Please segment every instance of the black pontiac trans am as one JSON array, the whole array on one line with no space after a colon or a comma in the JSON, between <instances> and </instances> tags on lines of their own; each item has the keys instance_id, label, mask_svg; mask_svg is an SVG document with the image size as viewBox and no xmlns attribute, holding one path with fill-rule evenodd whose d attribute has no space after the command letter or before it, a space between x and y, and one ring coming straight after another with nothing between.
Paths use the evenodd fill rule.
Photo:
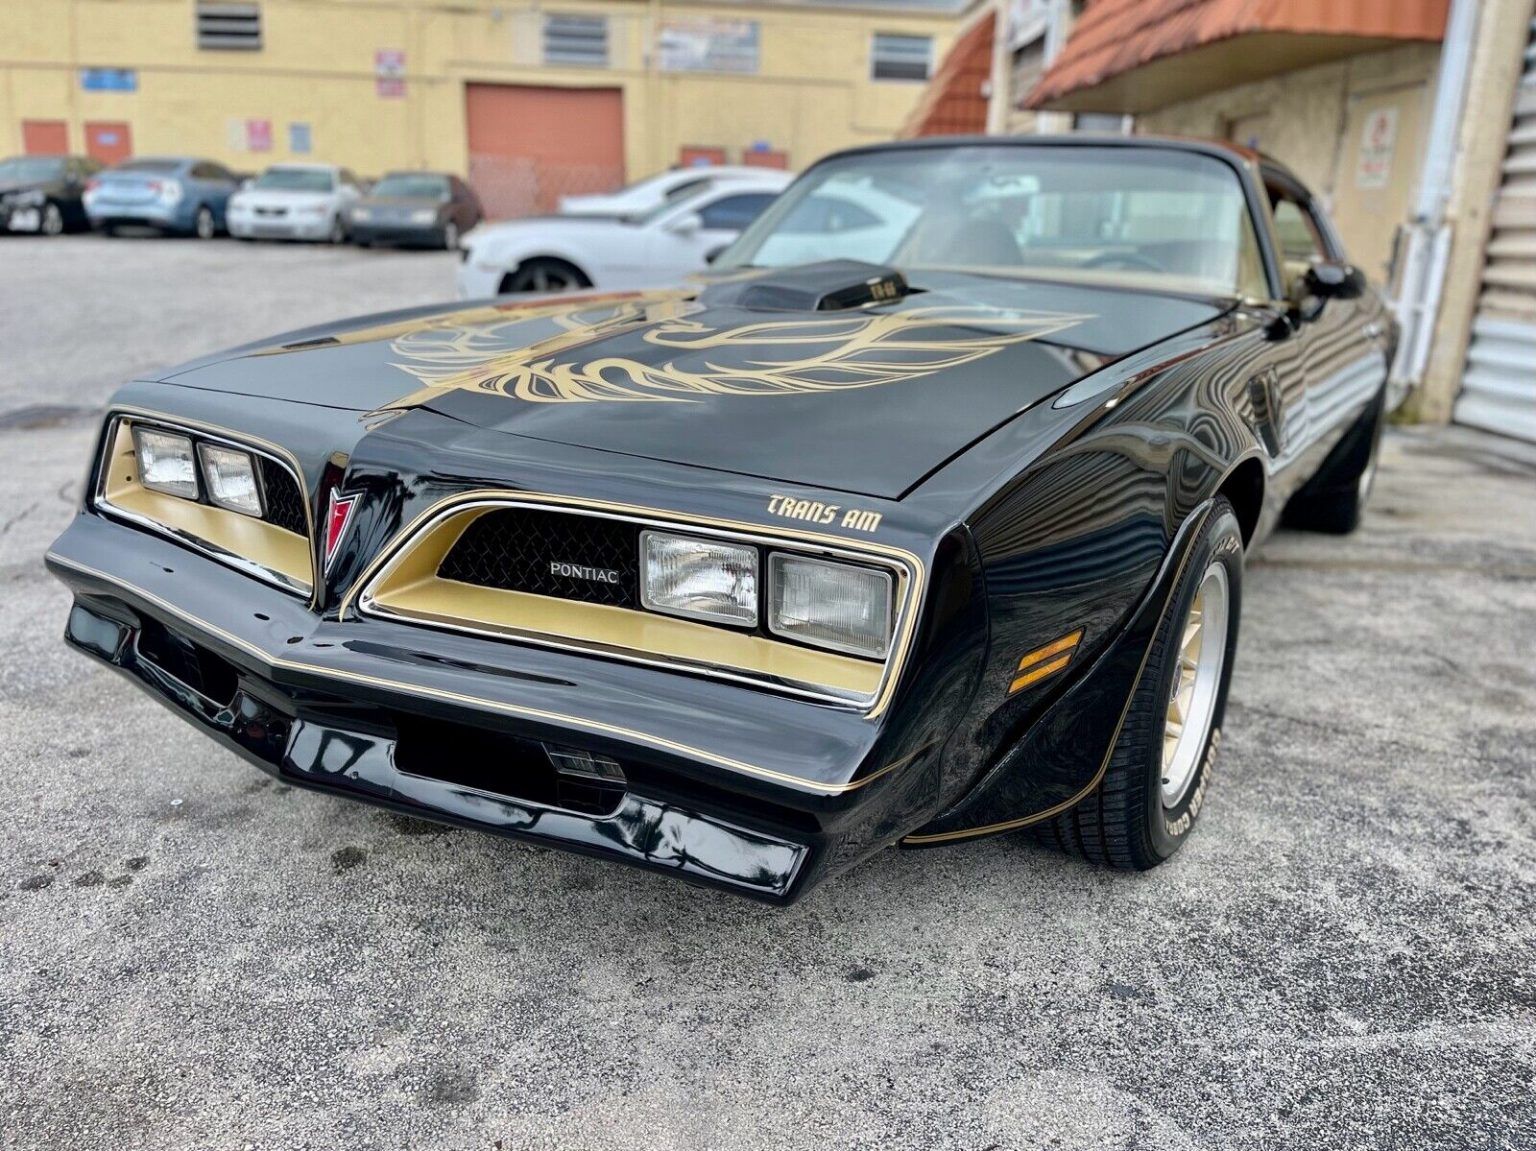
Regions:
<instances>
[{"instance_id":1,"label":"black pontiac trans am","mask_svg":"<svg viewBox=\"0 0 1536 1151\"><path fill-rule=\"evenodd\" d=\"M444 821L614 859L781 903L890 844L923 848L1022 828L1103 865L1144 870L1173 855L1198 823L1214 772L1240 617L1244 557L1280 519L1331 532L1353 528L1370 488L1396 328L1307 191L1278 163L1230 146L1159 139L938 139L834 154L805 173L696 283L649 292L592 292L413 310L306 330L202 359L122 388L107 411L81 511L47 557L74 595L66 641L126 675L207 734L285 781Z\"/></svg>"}]
</instances>

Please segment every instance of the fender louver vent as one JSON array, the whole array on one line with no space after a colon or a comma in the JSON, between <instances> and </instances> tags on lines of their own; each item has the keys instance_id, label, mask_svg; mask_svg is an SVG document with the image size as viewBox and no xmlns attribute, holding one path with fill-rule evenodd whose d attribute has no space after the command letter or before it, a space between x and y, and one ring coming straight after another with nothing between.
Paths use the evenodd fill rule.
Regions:
<instances>
[{"instance_id":1,"label":"fender louver vent","mask_svg":"<svg viewBox=\"0 0 1536 1151\"><path fill-rule=\"evenodd\" d=\"M896 300L912 292L902 273L892 268L855 261L836 260L773 271L767 275L736 283L725 283L711 287L706 294L706 304L732 306L755 310L796 311L836 311Z\"/></svg>"}]
</instances>

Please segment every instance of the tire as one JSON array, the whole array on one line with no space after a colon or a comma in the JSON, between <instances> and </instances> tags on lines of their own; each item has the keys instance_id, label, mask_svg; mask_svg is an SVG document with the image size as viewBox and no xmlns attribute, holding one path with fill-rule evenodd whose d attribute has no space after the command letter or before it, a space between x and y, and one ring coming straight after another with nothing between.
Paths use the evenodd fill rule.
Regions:
<instances>
[{"instance_id":1,"label":"tire","mask_svg":"<svg viewBox=\"0 0 1536 1151\"><path fill-rule=\"evenodd\" d=\"M525 262L516 270L503 278L500 288L501 294L530 292L534 293L570 291L591 286L591 281L578 269L565 261L549 258L536 258Z\"/></svg>"},{"instance_id":2,"label":"tire","mask_svg":"<svg viewBox=\"0 0 1536 1151\"><path fill-rule=\"evenodd\" d=\"M1314 478L1288 501L1283 517L1286 527L1340 535L1352 533L1358 526L1374 485L1382 433L1385 422L1385 393L1384 389L1334 448Z\"/></svg>"},{"instance_id":3,"label":"tire","mask_svg":"<svg viewBox=\"0 0 1536 1151\"><path fill-rule=\"evenodd\" d=\"M1240 525L1230 503L1220 496L1192 544L1176 587L1157 630L1104 775L1094 792L1037 829L1040 840L1099 864L1122 870L1147 870L1170 858L1188 839L1201 815L1221 737L1221 729L1237 644L1243 569L1243 545ZM1198 596L1206 614L1199 629L1194 680L1176 679L1189 646L1187 634ZM1183 734L1170 745L1176 681L1186 717ZM1217 599L1225 606L1218 623Z\"/></svg>"},{"instance_id":4,"label":"tire","mask_svg":"<svg viewBox=\"0 0 1536 1151\"><path fill-rule=\"evenodd\" d=\"M217 235L217 223L211 210L205 205L198 208L194 216L192 235L196 238L202 240L211 240Z\"/></svg>"},{"instance_id":5,"label":"tire","mask_svg":"<svg viewBox=\"0 0 1536 1151\"><path fill-rule=\"evenodd\" d=\"M459 229L455 222L449 221L445 223L443 230L443 249L450 251L457 251L459 242Z\"/></svg>"},{"instance_id":6,"label":"tire","mask_svg":"<svg viewBox=\"0 0 1536 1151\"><path fill-rule=\"evenodd\" d=\"M331 227L327 237L327 242L334 246L343 244L347 242L347 236L345 224L339 213L332 217Z\"/></svg>"},{"instance_id":7,"label":"tire","mask_svg":"<svg viewBox=\"0 0 1536 1151\"><path fill-rule=\"evenodd\" d=\"M39 229L41 234L47 236L59 236L65 231L65 223L63 214L58 204L48 200L43 206Z\"/></svg>"}]
</instances>

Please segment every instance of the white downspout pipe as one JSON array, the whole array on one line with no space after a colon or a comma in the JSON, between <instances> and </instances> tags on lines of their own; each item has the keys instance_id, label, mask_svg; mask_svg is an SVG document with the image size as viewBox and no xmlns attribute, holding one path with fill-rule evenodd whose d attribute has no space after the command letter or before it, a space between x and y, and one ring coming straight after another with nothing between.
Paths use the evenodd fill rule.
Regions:
<instances>
[{"instance_id":1,"label":"white downspout pipe","mask_svg":"<svg viewBox=\"0 0 1536 1151\"><path fill-rule=\"evenodd\" d=\"M1390 375L1394 402L1423 380L1445 277L1452 234L1444 215L1451 196L1455 160L1478 17L1479 0L1452 0L1441 50L1427 142L1411 218L1404 227L1403 259L1392 305L1401 326L1401 337Z\"/></svg>"}]
</instances>

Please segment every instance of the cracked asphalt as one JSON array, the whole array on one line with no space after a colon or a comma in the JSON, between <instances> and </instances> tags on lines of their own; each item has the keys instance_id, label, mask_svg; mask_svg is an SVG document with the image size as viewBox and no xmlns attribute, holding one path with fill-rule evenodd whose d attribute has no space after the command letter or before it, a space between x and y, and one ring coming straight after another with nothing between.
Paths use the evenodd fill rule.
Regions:
<instances>
[{"instance_id":1,"label":"cracked asphalt","mask_svg":"<svg viewBox=\"0 0 1536 1151\"><path fill-rule=\"evenodd\" d=\"M8 1148L736 1148L1379 1149L1536 1147L1536 450L1459 430L1393 432L1365 526L1348 539L1282 533L1249 563L1240 649L1222 755L1200 830L1175 861L1146 876L1111 875L1010 836L931 852L889 852L782 911L592 861L406 819L275 784L60 643L68 597L42 569L41 553L74 511L95 415L117 382L138 370L308 322L450 295L451 257L439 254L69 238L0 241L0 768L7 808L0 857L0 1146Z\"/></svg>"}]
</instances>

